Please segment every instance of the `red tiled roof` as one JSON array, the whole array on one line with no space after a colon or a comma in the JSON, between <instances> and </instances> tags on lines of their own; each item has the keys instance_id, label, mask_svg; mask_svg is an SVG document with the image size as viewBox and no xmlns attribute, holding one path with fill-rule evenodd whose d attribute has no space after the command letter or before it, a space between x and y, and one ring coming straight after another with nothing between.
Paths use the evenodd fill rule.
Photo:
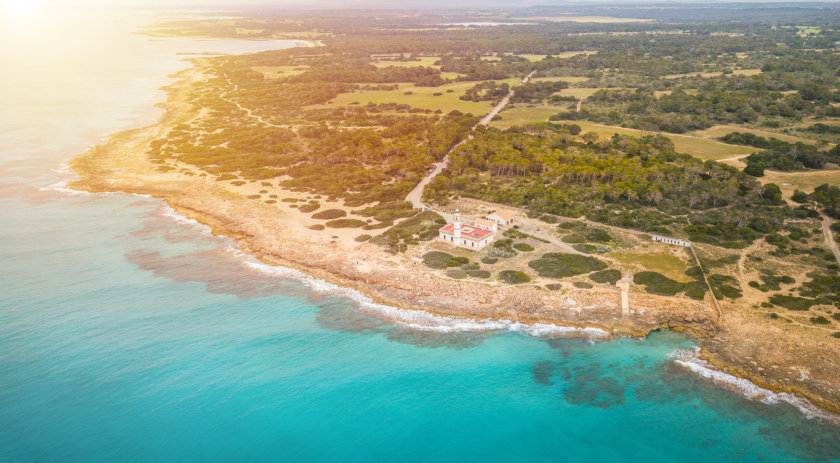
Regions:
<instances>
[{"instance_id":1,"label":"red tiled roof","mask_svg":"<svg viewBox=\"0 0 840 463\"><path fill-rule=\"evenodd\" d=\"M492 234L491 231L465 225L461 225L461 237L474 241L479 241L487 236ZM449 224L441 229L441 233L442 232L449 235L454 235L454 224Z\"/></svg>"}]
</instances>

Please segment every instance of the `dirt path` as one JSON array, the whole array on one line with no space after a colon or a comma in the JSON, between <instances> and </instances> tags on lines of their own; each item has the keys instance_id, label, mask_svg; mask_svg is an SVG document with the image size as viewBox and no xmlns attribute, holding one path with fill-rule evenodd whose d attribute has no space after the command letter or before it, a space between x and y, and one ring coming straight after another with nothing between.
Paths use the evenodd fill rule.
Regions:
<instances>
[{"instance_id":1,"label":"dirt path","mask_svg":"<svg viewBox=\"0 0 840 463\"><path fill-rule=\"evenodd\" d=\"M440 162L433 164L433 170L416 185L406 197L405 200L412 203L413 207L417 209L424 209L428 206L422 202L423 191L428 184L438 175L444 170L448 163L449 154L466 141L472 138L470 134L468 137L457 144L448 152ZM509 93L483 118L479 122L473 129L481 125L488 125L497 114L508 104L510 99L514 93L514 89L511 89ZM517 86L527 83L537 70L534 70L521 80Z\"/></svg>"},{"instance_id":2,"label":"dirt path","mask_svg":"<svg viewBox=\"0 0 840 463\"><path fill-rule=\"evenodd\" d=\"M715 162L732 162L739 161L751 155L749 154L741 154L743 155L738 155L725 158L721 159L719 159Z\"/></svg>"},{"instance_id":3,"label":"dirt path","mask_svg":"<svg viewBox=\"0 0 840 463\"><path fill-rule=\"evenodd\" d=\"M822 224L822 228L826 243L826 246L831 250L835 257L836 261L840 264L840 249L837 243L834 239L834 234L830 227L831 227L833 220L823 213L821 213L823 220Z\"/></svg>"}]
</instances>

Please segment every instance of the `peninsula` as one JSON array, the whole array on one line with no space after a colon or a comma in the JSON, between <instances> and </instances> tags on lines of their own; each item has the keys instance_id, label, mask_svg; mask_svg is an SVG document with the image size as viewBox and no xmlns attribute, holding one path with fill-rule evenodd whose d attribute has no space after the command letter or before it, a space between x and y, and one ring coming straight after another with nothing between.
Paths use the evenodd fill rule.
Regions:
<instances>
[{"instance_id":1,"label":"peninsula","mask_svg":"<svg viewBox=\"0 0 840 463\"><path fill-rule=\"evenodd\" d=\"M178 212L237 239L243 250L270 264L288 266L361 292L383 304L452 317L600 329L577 331L577 335L642 336L661 329L684 331L698 339L702 357L718 368L773 390L794 393L827 410L840 413L840 225L840 157L839 26L825 16L819 26L799 27L815 18L783 17L784 28L760 20L723 22L701 17L689 25L654 9L644 21L565 22L528 11L465 13L292 14L284 18L207 19L160 24L145 32L158 36L297 38L321 45L243 55L192 58L192 67L176 75L158 124L119 133L72 162L80 177L71 187L94 192L118 191L162 197Z\"/></svg>"}]
</instances>

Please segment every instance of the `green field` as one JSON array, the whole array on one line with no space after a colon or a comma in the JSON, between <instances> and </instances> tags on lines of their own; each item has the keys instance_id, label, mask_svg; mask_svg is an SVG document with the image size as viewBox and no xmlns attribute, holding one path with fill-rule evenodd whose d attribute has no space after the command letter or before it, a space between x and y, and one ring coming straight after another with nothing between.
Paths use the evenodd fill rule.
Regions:
<instances>
[{"instance_id":1,"label":"green field","mask_svg":"<svg viewBox=\"0 0 840 463\"><path fill-rule=\"evenodd\" d=\"M741 126L733 125L717 125L701 131L692 132L692 134L703 137L710 138L718 138L723 136L732 132L750 133L767 138L774 137L780 140L792 143L800 142L808 144L812 144L816 141L806 138L783 134L757 129L753 129Z\"/></svg>"},{"instance_id":2,"label":"green field","mask_svg":"<svg viewBox=\"0 0 840 463\"><path fill-rule=\"evenodd\" d=\"M371 103L393 103L408 104L417 108L433 110L439 109L445 112L456 110L478 116L488 113L492 106L487 102L475 102L458 100L460 96L464 94L466 90L474 86L476 82L454 82L437 87L417 87L410 83L403 83L398 90L384 91L364 91L341 94L333 100L331 105L338 106L345 106L354 102L361 104ZM515 78L499 81L513 85L517 84L521 79ZM405 92L413 92L407 96ZM448 94L447 90L454 90ZM435 93L441 93L437 97Z\"/></svg>"},{"instance_id":3,"label":"green field","mask_svg":"<svg viewBox=\"0 0 840 463\"><path fill-rule=\"evenodd\" d=\"M611 258L635 270L645 270L658 272L674 280L681 282L689 282L693 279L684 273L689 268L684 260L670 253L668 249L664 249L663 246L652 246L650 248L641 250L635 252L627 251L616 251L607 254L607 257Z\"/></svg>"},{"instance_id":4,"label":"green field","mask_svg":"<svg viewBox=\"0 0 840 463\"><path fill-rule=\"evenodd\" d=\"M539 122L546 122L549 116L568 109L563 106L540 105L532 107L514 107L507 109L500 113L501 119L490 122L490 126L504 130L513 126Z\"/></svg>"},{"instance_id":5,"label":"green field","mask_svg":"<svg viewBox=\"0 0 840 463\"><path fill-rule=\"evenodd\" d=\"M750 154L758 150L756 148L726 144L712 139L682 135L662 133L674 142L676 151L688 154L704 160L717 160L737 156ZM584 132L592 131L603 137L609 137L616 133L637 137L644 134L651 134L640 130L608 126L587 122L575 121L573 122L581 126Z\"/></svg>"},{"instance_id":6,"label":"green field","mask_svg":"<svg viewBox=\"0 0 840 463\"><path fill-rule=\"evenodd\" d=\"M674 141L675 147L678 152L686 153L704 160L717 160L737 156L751 154L757 148L726 144L710 138L672 134L664 134ZM499 128L503 130L516 125L549 121L547 117L567 108L560 106L541 105L530 107L515 107L502 112L501 115L502 119L491 123L491 127ZM615 133L636 137L651 133L635 129L602 125L583 121L561 121L565 123L573 123L579 125L584 132L594 132L603 138L611 137Z\"/></svg>"}]
</instances>

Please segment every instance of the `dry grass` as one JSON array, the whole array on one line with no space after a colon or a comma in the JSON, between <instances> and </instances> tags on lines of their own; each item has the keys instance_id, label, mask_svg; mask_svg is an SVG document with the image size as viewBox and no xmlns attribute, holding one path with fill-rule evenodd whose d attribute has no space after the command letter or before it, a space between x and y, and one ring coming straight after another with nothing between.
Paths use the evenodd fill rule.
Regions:
<instances>
[{"instance_id":1,"label":"dry grass","mask_svg":"<svg viewBox=\"0 0 840 463\"><path fill-rule=\"evenodd\" d=\"M638 271L644 270L658 272L676 281L683 282L694 281L684 273L689 268L688 261L689 257L685 248L681 248L660 244L649 243L631 250L622 250L610 252L606 256L620 262L628 268Z\"/></svg>"},{"instance_id":2,"label":"dry grass","mask_svg":"<svg viewBox=\"0 0 840 463\"><path fill-rule=\"evenodd\" d=\"M273 79L292 76L304 73L308 70L306 66L256 66L251 69L264 75L266 78Z\"/></svg>"},{"instance_id":3,"label":"dry grass","mask_svg":"<svg viewBox=\"0 0 840 463\"><path fill-rule=\"evenodd\" d=\"M717 125L701 131L691 133L700 137L711 138L718 138L732 132L750 133L767 138L774 137L780 140L792 143L800 142L812 144L816 141L811 139L783 134L764 130L748 128L742 126L732 125Z\"/></svg>"},{"instance_id":4,"label":"dry grass","mask_svg":"<svg viewBox=\"0 0 840 463\"><path fill-rule=\"evenodd\" d=\"M840 170L830 170L795 172L778 172L766 170L764 176L757 179L763 183L774 183L780 186L783 192L790 194L797 189L809 192L819 185L827 184L840 186Z\"/></svg>"},{"instance_id":5,"label":"dry grass","mask_svg":"<svg viewBox=\"0 0 840 463\"><path fill-rule=\"evenodd\" d=\"M422 109L435 110L439 109L444 112L455 110L476 115L483 115L490 111L491 105L487 102L475 102L459 100L460 96L465 94L466 90L474 86L476 82L455 82L436 87L417 87L410 83L399 84L399 90L379 91L364 91L340 94L326 107L335 106L345 106L354 102L364 105L369 102L376 103L392 103L407 104ZM501 81L514 86L520 79L515 78ZM407 96L405 92L412 92ZM446 92L452 90L451 94Z\"/></svg>"}]
</instances>

